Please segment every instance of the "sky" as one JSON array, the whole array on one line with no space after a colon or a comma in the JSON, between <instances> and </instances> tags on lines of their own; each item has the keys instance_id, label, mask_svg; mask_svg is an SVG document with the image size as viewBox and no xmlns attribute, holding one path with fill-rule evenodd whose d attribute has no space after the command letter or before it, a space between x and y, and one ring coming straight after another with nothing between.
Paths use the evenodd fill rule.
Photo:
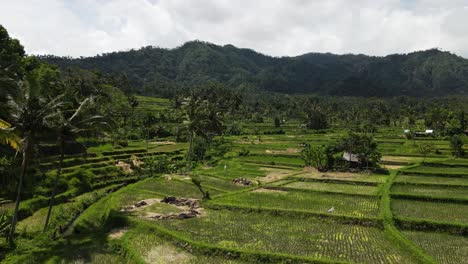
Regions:
<instances>
[{"instance_id":1,"label":"sky","mask_svg":"<svg viewBox=\"0 0 468 264\"><path fill-rule=\"evenodd\" d=\"M396 53L404 53L433 48L438 48L468 58L468 0L0 0L0 22L12 36L19 39L29 54L50 54L75 57L95 55L108 52L135 49L149 45L165 48L175 48L190 40L201 40L221 45L230 44L244 48L250 48L262 53L274 56L294 56L309 52L358 53L380 56Z\"/></svg>"}]
</instances>

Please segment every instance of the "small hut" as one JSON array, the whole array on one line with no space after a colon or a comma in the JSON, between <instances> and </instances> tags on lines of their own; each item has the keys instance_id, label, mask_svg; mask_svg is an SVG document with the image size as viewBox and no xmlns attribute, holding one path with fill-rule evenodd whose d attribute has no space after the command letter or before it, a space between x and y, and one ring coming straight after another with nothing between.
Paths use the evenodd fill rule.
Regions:
<instances>
[{"instance_id":1,"label":"small hut","mask_svg":"<svg viewBox=\"0 0 468 264\"><path fill-rule=\"evenodd\" d=\"M360 164L361 162L361 160L358 154L356 154L348 152L345 151L343 154L343 160L353 163L357 163Z\"/></svg>"}]
</instances>

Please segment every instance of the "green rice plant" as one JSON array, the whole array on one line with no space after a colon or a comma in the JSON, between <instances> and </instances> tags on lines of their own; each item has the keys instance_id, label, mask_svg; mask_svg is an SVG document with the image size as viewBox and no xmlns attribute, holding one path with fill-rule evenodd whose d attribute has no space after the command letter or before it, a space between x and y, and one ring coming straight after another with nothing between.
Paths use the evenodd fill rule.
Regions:
<instances>
[{"instance_id":1,"label":"green rice plant","mask_svg":"<svg viewBox=\"0 0 468 264\"><path fill-rule=\"evenodd\" d=\"M216 166L209 168L196 170L203 174L210 175L218 176L230 179L241 178L241 177L246 178L253 178L265 176L266 172L261 170L258 165L248 164L242 162L236 158L237 159L226 160L220 161Z\"/></svg>"},{"instance_id":2,"label":"green rice plant","mask_svg":"<svg viewBox=\"0 0 468 264\"><path fill-rule=\"evenodd\" d=\"M269 183L267 186L283 186L289 183L292 183L298 181L294 179L283 179L285 180L280 180Z\"/></svg>"},{"instance_id":3,"label":"green rice plant","mask_svg":"<svg viewBox=\"0 0 468 264\"><path fill-rule=\"evenodd\" d=\"M120 244L127 248L125 250L133 252L146 263L179 263L190 264L201 263L214 264L223 263L228 264L233 263L245 263L239 260L232 260L218 256L207 256L194 254L175 245L150 228L143 225L137 225L130 230L120 239L119 244Z\"/></svg>"},{"instance_id":4,"label":"green rice plant","mask_svg":"<svg viewBox=\"0 0 468 264\"><path fill-rule=\"evenodd\" d=\"M198 176L201 180L203 186L210 187L218 189L225 191L234 191L239 190L245 188L244 186L237 185L233 183L232 184L232 180L221 177L210 176L206 175L198 175Z\"/></svg>"},{"instance_id":5,"label":"green rice plant","mask_svg":"<svg viewBox=\"0 0 468 264\"><path fill-rule=\"evenodd\" d=\"M433 232L411 231L403 231L404 235L411 240L435 259L438 263L447 264L453 263L468 264L468 238L463 236L449 235L451 234Z\"/></svg>"},{"instance_id":6,"label":"green rice plant","mask_svg":"<svg viewBox=\"0 0 468 264\"><path fill-rule=\"evenodd\" d=\"M51 222L49 230L62 232L83 210L112 191L122 186L120 185L115 185L83 194L74 198L69 202L56 205L53 209L51 217ZM47 213L47 208L42 208L34 212L34 214L18 223L18 230L24 233L37 233L42 231Z\"/></svg>"},{"instance_id":7,"label":"green rice plant","mask_svg":"<svg viewBox=\"0 0 468 264\"><path fill-rule=\"evenodd\" d=\"M447 159L443 161L443 163L444 165L453 166L467 167L468 165L468 159L464 159L456 158L457 159L451 158L453 159ZM430 165L429 163L428 165Z\"/></svg>"},{"instance_id":8,"label":"green rice plant","mask_svg":"<svg viewBox=\"0 0 468 264\"><path fill-rule=\"evenodd\" d=\"M245 206L253 208L280 209L296 210L320 214L341 215L345 216L356 217L376 218L379 213L379 201L378 197L366 196L359 196L314 192L283 191L263 189L259 189L251 192L246 192L234 195L230 195L221 197L212 201L212 203L217 204L234 206ZM331 207L333 212L328 212Z\"/></svg>"},{"instance_id":9,"label":"green rice plant","mask_svg":"<svg viewBox=\"0 0 468 264\"><path fill-rule=\"evenodd\" d=\"M384 236L383 231L375 227L365 227L357 225L341 224L328 219L323 219L311 217L303 218L273 215L264 213L242 213L220 210L210 210L205 216L179 221L162 221L152 222L163 226L179 236L185 237L190 240L208 244L222 248L238 250L248 250L253 253L260 252L289 255L292 260L297 256L312 258L329 262L350 261L354 263L415 263L414 259L396 249Z\"/></svg>"},{"instance_id":10,"label":"green rice plant","mask_svg":"<svg viewBox=\"0 0 468 264\"><path fill-rule=\"evenodd\" d=\"M135 149L128 149L118 150L108 151L104 151L101 153L105 156L116 156L124 154L133 154L146 153L147 151L147 150L142 148L139 148Z\"/></svg>"},{"instance_id":11,"label":"green rice plant","mask_svg":"<svg viewBox=\"0 0 468 264\"><path fill-rule=\"evenodd\" d=\"M419 263L435 263L435 261L423 251L418 247L410 240L403 236L401 232L397 229L395 225L395 221L391 207L391 198L390 193L391 187L395 179L398 175L399 171L393 171L390 175L380 189L381 199L381 216L383 221L384 233L387 238L397 247L402 251L410 254L413 258L417 259Z\"/></svg>"},{"instance_id":12,"label":"green rice plant","mask_svg":"<svg viewBox=\"0 0 468 264\"><path fill-rule=\"evenodd\" d=\"M356 173L340 176L341 175L336 175L332 173L305 173L299 174L292 178L298 179L304 181L317 181L328 182L345 183L349 183L367 185L377 185L386 181L387 175Z\"/></svg>"},{"instance_id":13,"label":"green rice plant","mask_svg":"<svg viewBox=\"0 0 468 264\"><path fill-rule=\"evenodd\" d=\"M420 167L415 167L404 171L405 174L410 174L436 176L436 175L445 176L460 176L460 177L464 176L468 178L468 172L467 168L461 167L444 167L422 166L418 166Z\"/></svg>"},{"instance_id":14,"label":"green rice plant","mask_svg":"<svg viewBox=\"0 0 468 264\"><path fill-rule=\"evenodd\" d=\"M424 219L432 221L441 222L448 222L456 224L464 224L468 223L468 204L459 204L443 202L437 202L421 201L402 199L393 199L391 205L392 210L397 217L404 217L416 219Z\"/></svg>"},{"instance_id":15,"label":"green rice plant","mask_svg":"<svg viewBox=\"0 0 468 264\"><path fill-rule=\"evenodd\" d=\"M55 263L59 264L72 263L111 264L116 263L131 263L112 251L106 244L107 235L101 232L85 236L76 236L72 237L51 239L43 235L38 235L33 238L21 236L16 239L16 246L14 250L8 253L2 263Z\"/></svg>"},{"instance_id":16,"label":"green rice plant","mask_svg":"<svg viewBox=\"0 0 468 264\"><path fill-rule=\"evenodd\" d=\"M434 186L428 185L406 184L394 184L392 187L392 194L399 194L415 196L429 197L447 199L453 198L462 200L466 200L468 203L468 186L464 187L454 186Z\"/></svg>"},{"instance_id":17,"label":"green rice plant","mask_svg":"<svg viewBox=\"0 0 468 264\"><path fill-rule=\"evenodd\" d=\"M74 223L72 228L74 232L83 233L94 232L100 230L106 226L111 216L119 211L125 206L131 205L141 200L145 199L154 198L161 199L166 196L172 196L201 199L202 195L195 185L191 183L190 179L184 180L167 180L159 178L148 178L133 184L129 185L105 197L93 204L80 215ZM213 194L221 194L215 190L209 189L209 192Z\"/></svg>"},{"instance_id":18,"label":"green rice plant","mask_svg":"<svg viewBox=\"0 0 468 264\"><path fill-rule=\"evenodd\" d=\"M106 143L108 144L103 144L96 146L87 148L87 151L91 153L98 153L109 152L114 150L114 148L112 144Z\"/></svg>"},{"instance_id":19,"label":"green rice plant","mask_svg":"<svg viewBox=\"0 0 468 264\"><path fill-rule=\"evenodd\" d=\"M330 183L322 182L309 182L298 181L287 184L281 186L292 189L303 190L308 190L322 192L342 193L347 194L375 195L377 195L378 189L376 186L365 185L347 184Z\"/></svg>"},{"instance_id":20,"label":"green rice plant","mask_svg":"<svg viewBox=\"0 0 468 264\"><path fill-rule=\"evenodd\" d=\"M175 179L171 180L159 179L153 179L146 181L144 185L139 185L138 190L142 190L160 194L164 196L174 196L181 197L203 199L202 195L198 188L192 183L190 178L185 178L187 179L179 180ZM222 192L212 188L207 188L211 195L216 195Z\"/></svg>"},{"instance_id":21,"label":"green rice plant","mask_svg":"<svg viewBox=\"0 0 468 264\"><path fill-rule=\"evenodd\" d=\"M467 187L468 185L468 179L463 178L451 177L428 176L424 176L404 175L400 175L397 177L395 182L399 183L418 184L432 185L449 186L463 186Z\"/></svg>"}]
</instances>

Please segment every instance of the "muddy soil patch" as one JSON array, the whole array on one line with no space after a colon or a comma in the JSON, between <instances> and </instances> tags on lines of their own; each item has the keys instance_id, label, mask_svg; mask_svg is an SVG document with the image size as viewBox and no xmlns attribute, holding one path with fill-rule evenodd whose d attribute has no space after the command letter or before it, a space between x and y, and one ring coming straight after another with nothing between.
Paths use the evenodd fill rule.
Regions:
<instances>
[{"instance_id":1,"label":"muddy soil patch","mask_svg":"<svg viewBox=\"0 0 468 264\"><path fill-rule=\"evenodd\" d=\"M121 238L125 233L129 230L128 227L123 227L125 228L113 229L111 230L108 235L109 239L111 239L112 240Z\"/></svg>"},{"instance_id":2,"label":"muddy soil patch","mask_svg":"<svg viewBox=\"0 0 468 264\"><path fill-rule=\"evenodd\" d=\"M287 192L288 191L274 189L260 188L258 189L256 189L252 192L263 193L279 193L286 194Z\"/></svg>"},{"instance_id":3,"label":"muddy soil patch","mask_svg":"<svg viewBox=\"0 0 468 264\"><path fill-rule=\"evenodd\" d=\"M272 168L262 168L260 169L267 172L267 175L262 177L257 177L257 181L258 180L263 183L268 183L284 179L290 176L293 172L288 170L284 170Z\"/></svg>"},{"instance_id":4,"label":"muddy soil patch","mask_svg":"<svg viewBox=\"0 0 468 264\"><path fill-rule=\"evenodd\" d=\"M200 202L198 199L186 198L179 198L170 196L163 199L150 199L142 200L132 205L126 206L120 210L123 212L139 212L141 217L164 220L162 219L186 219L196 217L201 215L202 211L200 207ZM174 213L166 213L147 211L143 211L143 209L156 203L162 203L172 205L180 209L180 212Z\"/></svg>"}]
</instances>

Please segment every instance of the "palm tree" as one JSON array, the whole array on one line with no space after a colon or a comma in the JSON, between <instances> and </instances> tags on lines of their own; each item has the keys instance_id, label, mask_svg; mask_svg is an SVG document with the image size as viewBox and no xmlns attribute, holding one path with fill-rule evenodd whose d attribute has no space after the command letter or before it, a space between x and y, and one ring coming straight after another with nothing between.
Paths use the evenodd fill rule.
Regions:
<instances>
[{"instance_id":1,"label":"palm tree","mask_svg":"<svg viewBox=\"0 0 468 264\"><path fill-rule=\"evenodd\" d=\"M23 181L26 176L31 153L34 145L36 143L37 135L47 129L52 127L51 120L56 113L56 109L62 105L62 95L54 98L45 98L41 92L42 88L37 80L38 78L37 74L29 73L25 79L18 83L18 92L16 97L9 96L8 103L11 115L11 120L21 138L20 142L19 151L22 156L21 171L18 184L17 194L9 237L12 242L18 218L18 213L23 185Z\"/></svg>"},{"instance_id":2,"label":"palm tree","mask_svg":"<svg viewBox=\"0 0 468 264\"><path fill-rule=\"evenodd\" d=\"M185 99L182 107L185 112L186 120L183 122L186 124L189 134L189 149L187 155L187 171L191 171L191 161L193 149L193 142L194 136L208 137L210 132L215 133L222 131L222 125L215 104L195 94L193 94Z\"/></svg>"},{"instance_id":3,"label":"palm tree","mask_svg":"<svg viewBox=\"0 0 468 264\"><path fill-rule=\"evenodd\" d=\"M43 231L46 232L48 227L53 206L54 206L55 198L63 164L64 156L64 149L66 140L75 140L76 136L83 132L91 130L94 126L107 125L107 123L102 116L94 115L96 116L87 116L83 113L86 106L91 104L94 102L92 97L88 97L80 103L76 109L72 109L68 111L61 109L56 109L57 113L55 121L55 127L58 133L59 157L59 163L57 168L55 181L52 189L52 193L50 198L48 211Z\"/></svg>"}]
</instances>

